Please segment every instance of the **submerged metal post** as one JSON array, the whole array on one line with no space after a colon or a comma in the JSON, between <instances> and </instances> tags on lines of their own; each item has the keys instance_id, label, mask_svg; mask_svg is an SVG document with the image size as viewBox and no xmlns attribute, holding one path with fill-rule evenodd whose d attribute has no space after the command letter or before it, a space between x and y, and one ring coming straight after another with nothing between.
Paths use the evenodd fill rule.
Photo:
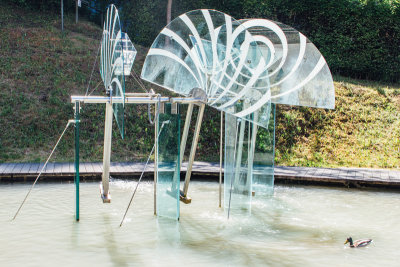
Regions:
<instances>
[{"instance_id":1,"label":"submerged metal post","mask_svg":"<svg viewBox=\"0 0 400 267\"><path fill-rule=\"evenodd\" d=\"M75 177L76 197L76 221L79 221L79 185L80 181L79 170L79 166L80 162L79 157L79 122L80 102L78 101L76 102L75 103Z\"/></svg>"},{"instance_id":2,"label":"submerged metal post","mask_svg":"<svg viewBox=\"0 0 400 267\"><path fill-rule=\"evenodd\" d=\"M112 130L113 110L112 103L108 102L106 104L105 124L104 139L103 162L102 184L101 189L101 196L104 203L110 203L111 197L109 191L109 186L110 166L111 148Z\"/></svg>"}]
</instances>

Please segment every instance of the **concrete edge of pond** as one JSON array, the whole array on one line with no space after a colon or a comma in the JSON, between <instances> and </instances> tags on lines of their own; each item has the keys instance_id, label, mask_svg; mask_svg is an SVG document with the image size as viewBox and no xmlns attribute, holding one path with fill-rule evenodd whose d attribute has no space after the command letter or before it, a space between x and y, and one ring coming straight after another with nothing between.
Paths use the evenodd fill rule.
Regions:
<instances>
[{"instance_id":1,"label":"concrete edge of pond","mask_svg":"<svg viewBox=\"0 0 400 267\"><path fill-rule=\"evenodd\" d=\"M316 185L342 187L351 188L367 188L388 189L400 191L400 171L394 170L378 169L356 168L324 168L275 166L275 183L282 184ZM21 183L33 181L43 167L43 163L4 163L0 165L0 183ZM74 167L73 163L49 163L41 176L40 181L53 182L71 182L74 178ZM144 167L144 162L115 162L111 164L111 176L115 178L128 179L136 179L140 175ZM219 163L195 162L193 167L192 180L201 180L214 181L218 180L219 174ZM80 177L83 182L96 181L101 180L102 167L102 163L95 163L88 162L80 164ZM146 167L144 179L151 180L153 176L153 162ZM183 163L181 174L183 180L186 170L186 163Z\"/></svg>"}]
</instances>

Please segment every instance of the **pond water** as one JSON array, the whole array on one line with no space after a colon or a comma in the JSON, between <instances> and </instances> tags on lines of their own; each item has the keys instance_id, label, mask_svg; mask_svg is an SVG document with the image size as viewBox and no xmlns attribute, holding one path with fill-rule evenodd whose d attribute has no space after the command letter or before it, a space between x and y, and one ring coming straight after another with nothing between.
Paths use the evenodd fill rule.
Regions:
<instances>
[{"instance_id":1,"label":"pond water","mask_svg":"<svg viewBox=\"0 0 400 267\"><path fill-rule=\"evenodd\" d=\"M358 265L371 266L399 266L400 256L398 249L400 234L398 223L400 216L399 193L392 193L316 187L276 186L273 196L262 200L256 199L253 203L251 216L241 216L233 214L229 220L222 209L218 208L218 184L211 182L192 182L188 191L193 203L186 205L181 203L181 220L177 222L166 219L157 219L153 214L153 186L151 182L141 184L123 226L119 225L136 182L116 180L111 183L112 202L106 205L101 202L99 194L99 183L81 183L81 207L80 222L74 221L74 184L37 184L31 195L15 221L10 221L29 188L29 184L0 185L1 208L0 213L0 266L176 266L180 265L193 266L350 266ZM351 249L343 244L349 235L354 239L371 238L375 241L367 248Z\"/></svg>"}]
</instances>

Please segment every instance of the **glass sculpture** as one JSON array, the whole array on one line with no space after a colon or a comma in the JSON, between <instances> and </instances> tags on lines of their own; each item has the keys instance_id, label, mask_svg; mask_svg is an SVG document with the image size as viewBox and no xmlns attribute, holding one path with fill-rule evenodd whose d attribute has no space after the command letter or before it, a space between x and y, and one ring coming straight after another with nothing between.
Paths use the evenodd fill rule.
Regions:
<instances>
[{"instance_id":1,"label":"glass sculpture","mask_svg":"<svg viewBox=\"0 0 400 267\"><path fill-rule=\"evenodd\" d=\"M187 96L196 88L204 91L207 97L206 102L209 106L225 112L225 172L224 176L225 206L228 210L233 209L249 210L252 196L271 194L273 187L275 104L297 105L324 108L334 108L335 95L332 77L325 60L316 47L302 34L289 26L269 20L261 19L236 20L226 14L213 10L196 10L184 14L176 18L162 30L153 43L146 58L141 75L143 79L179 94Z\"/></svg>"},{"instance_id":2,"label":"glass sculpture","mask_svg":"<svg viewBox=\"0 0 400 267\"><path fill-rule=\"evenodd\" d=\"M110 5L107 10L106 17L103 28L103 34L101 43L100 66L100 72L106 91L110 94L113 105L113 110L116 121L122 137L124 137L124 115L125 93L124 61L124 57L122 35L118 11L114 5Z\"/></svg>"}]
</instances>

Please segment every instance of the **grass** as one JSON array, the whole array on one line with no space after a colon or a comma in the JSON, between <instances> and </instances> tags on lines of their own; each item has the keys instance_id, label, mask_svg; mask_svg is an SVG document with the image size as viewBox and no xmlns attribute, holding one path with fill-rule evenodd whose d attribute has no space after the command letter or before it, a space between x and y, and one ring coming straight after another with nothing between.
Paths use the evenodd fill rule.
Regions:
<instances>
[{"instance_id":1,"label":"grass","mask_svg":"<svg viewBox=\"0 0 400 267\"><path fill-rule=\"evenodd\" d=\"M73 16L66 15L64 34L60 30L60 22L58 16L42 15L38 12L18 9L8 4L0 3L0 7L4 12L0 12L0 64L0 162L44 162L69 119L73 118L73 109L69 99L71 95L85 95L101 36L101 27L82 20L75 25ZM397 168L400 164L400 86L352 79L339 76L335 78L336 100L336 110L328 110L277 105L276 132L276 164L296 166ZM121 140L115 122L113 132L112 161L145 160L154 143L154 127L147 121L147 105L126 105L125 120L125 139ZM87 105L82 106L81 121L81 161L101 161L104 123L104 105ZM201 132L196 160L219 161L219 112L207 107ZM54 161L73 161L74 151L73 128L69 128L53 157ZM101 82L97 60L90 86L91 91L100 83L93 94L104 94L104 88ZM134 68L135 72L139 74L147 51L143 46L135 45L138 52ZM132 78L128 76L126 84L126 92L141 91ZM188 144L186 155L191 148ZM148 88L155 86L146 83ZM164 90L163 94L172 94ZM194 121L191 130L193 132Z\"/></svg>"},{"instance_id":2,"label":"grass","mask_svg":"<svg viewBox=\"0 0 400 267\"><path fill-rule=\"evenodd\" d=\"M339 167L343 166L385 168L398 168L400 164L400 107L399 86L385 85L374 82L355 80L342 77L335 77L336 105L335 110L312 109L301 107L288 107L280 106L277 118L276 160L277 164L285 165L327 167Z\"/></svg>"}]
</instances>

